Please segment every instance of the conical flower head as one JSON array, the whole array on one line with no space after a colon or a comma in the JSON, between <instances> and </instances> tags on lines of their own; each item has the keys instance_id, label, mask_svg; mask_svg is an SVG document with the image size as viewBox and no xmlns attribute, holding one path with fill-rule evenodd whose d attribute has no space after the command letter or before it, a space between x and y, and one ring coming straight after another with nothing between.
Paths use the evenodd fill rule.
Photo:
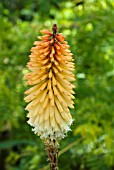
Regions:
<instances>
[{"instance_id":1,"label":"conical flower head","mask_svg":"<svg viewBox=\"0 0 114 170\"><path fill-rule=\"evenodd\" d=\"M30 73L26 74L27 84L33 86L24 93L28 95L25 97L25 101L29 103L26 108L29 112L27 116L29 117L28 123L35 128L32 129L36 134L40 135L44 139L48 138L52 139L59 139L63 138L66 133L70 130L70 126L73 120L70 113L69 108L73 108L73 103L74 95L73 97L74 91L73 92L74 85L70 83L75 80L74 75L72 72L74 69L74 65L71 51L69 49L69 44L65 41L65 37L61 34L57 34L57 28L55 23L53 26L53 34L47 30L41 31L41 33L46 35L38 37L41 41L35 41L34 43L35 47L32 47L31 50L30 60L27 64L28 69L32 71Z\"/></svg>"}]
</instances>

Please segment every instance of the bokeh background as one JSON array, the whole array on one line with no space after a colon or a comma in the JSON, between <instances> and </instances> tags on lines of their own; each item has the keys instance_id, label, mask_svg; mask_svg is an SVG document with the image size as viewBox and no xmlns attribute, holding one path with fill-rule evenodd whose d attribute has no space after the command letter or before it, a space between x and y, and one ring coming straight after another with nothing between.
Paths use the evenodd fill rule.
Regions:
<instances>
[{"instance_id":1,"label":"bokeh background","mask_svg":"<svg viewBox=\"0 0 114 170\"><path fill-rule=\"evenodd\" d=\"M26 112L24 109L26 104L23 99L24 97L24 92L27 88L25 84L24 75L27 71L26 64L29 59L30 49L37 38L40 29L47 29L51 30L53 24L57 23L59 31L65 35L75 59L76 69L75 75L77 80L75 83L76 89L75 109L71 111L72 115L75 120L72 126L72 130L64 140L60 142L59 155L59 170L114 170L114 1L112 0L22 0L0 0L0 170L45 170L50 168L47 165L44 145L40 139L40 138L33 134L32 129L27 123Z\"/></svg>"}]
</instances>

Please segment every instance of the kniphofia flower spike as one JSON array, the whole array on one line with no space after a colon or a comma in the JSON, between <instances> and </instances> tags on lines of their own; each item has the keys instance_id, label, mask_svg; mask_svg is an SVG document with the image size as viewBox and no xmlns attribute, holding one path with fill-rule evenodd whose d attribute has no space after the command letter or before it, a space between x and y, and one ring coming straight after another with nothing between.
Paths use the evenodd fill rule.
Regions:
<instances>
[{"instance_id":1,"label":"kniphofia flower spike","mask_svg":"<svg viewBox=\"0 0 114 170\"><path fill-rule=\"evenodd\" d=\"M27 64L28 69L32 72L25 75L27 80L26 84L33 86L25 92L26 96L25 101L29 103L25 109L29 111L27 117L29 118L28 123L33 127L33 131L37 134L44 140L46 148L46 152L48 156L48 160L50 161L50 170L58 170L58 141L65 137L66 133L70 130L70 125L72 124L73 120L69 110L69 108L73 108L74 101L72 101L74 92L73 90L74 86L71 82L76 80L72 71L74 71L74 65L71 51L69 50L69 46L64 37L61 33L57 33L57 27L55 23L52 28L53 34L47 30L43 30L39 32L45 35L37 37L41 40L34 42L35 47L32 47L31 50L30 60Z\"/></svg>"},{"instance_id":2,"label":"kniphofia flower spike","mask_svg":"<svg viewBox=\"0 0 114 170\"><path fill-rule=\"evenodd\" d=\"M38 36L39 41L34 42L35 47L32 47L30 51L31 51L30 60L27 64L28 69L32 72L26 74L26 78L27 80L26 84L33 86L25 92L26 96L25 101L29 103L25 109L29 111L27 117L29 118L28 123L33 126L33 130L36 134L40 135L41 138L45 140L49 138L52 142L53 139L58 140L62 139L69 130L73 120L69 110L69 108L73 108L74 101L72 101L74 92L73 90L74 86L71 82L76 80L72 71L74 71L74 65L71 51L69 50L69 46L64 37L61 33L57 33L57 27L55 23L52 28L53 34L47 30L41 30L40 32L45 35L41 36Z\"/></svg>"}]
</instances>

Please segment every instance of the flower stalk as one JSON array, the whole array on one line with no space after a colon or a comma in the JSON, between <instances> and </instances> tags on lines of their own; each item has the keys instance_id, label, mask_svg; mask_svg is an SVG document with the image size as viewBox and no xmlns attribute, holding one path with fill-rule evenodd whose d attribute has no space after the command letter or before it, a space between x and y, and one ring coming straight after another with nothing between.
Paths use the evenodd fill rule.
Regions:
<instances>
[{"instance_id":1,"label":"flower stalk","mask_svg":"<svg viewBox=\"0 0 114 170\"><path fill-rule=\"evenodd\" d=\"M50 170L58 170L58 145L55 139L52 141L46 141L45 144L46 151L49 163L50 163Z\"/></svg>"},{"instance_id":2,"label":"flower stalk","mask_svg":"<svg viewBox=\"0 0 114 170\"><path fill-rule=\"evenodd\" d=\"M28 122L33 128L34 133L38 134L44 142L48 159L50 163L50 170L58 170L58 145L59 147L58 141L65 137L67 133L70 129L70 125L71 125L73 121L69 108L74 108L73 104L74 104L73 100L74 98L73 94L74 94L73 88L75 87L71 82L76 80L73 73L74 69L74 60L72 56L73 55L69 49L70 46L68 44L65 40L65 37L61 33L57 33L58 31L57 26L55 23L52 28L52 33L47 30L43 30L39 31L45 36L37 36L41 40L34 42L35 47L32 47L31 50L30 60L27 64L28 69L32 72L26 74L25 77L27 80L26 84L33 86L25 92L26 96L25 101L29 103L25 109L29 111L27 117L29 118Z\"/></svg>"}]
</instances>

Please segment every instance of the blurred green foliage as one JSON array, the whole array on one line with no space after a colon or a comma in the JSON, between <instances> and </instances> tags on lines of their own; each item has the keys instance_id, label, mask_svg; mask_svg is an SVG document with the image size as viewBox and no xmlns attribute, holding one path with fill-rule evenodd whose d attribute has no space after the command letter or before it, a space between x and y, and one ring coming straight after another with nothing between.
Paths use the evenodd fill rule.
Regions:
<instances>
[{"instance_id":1,"label":"blurred green foliage","mask_svg":"<svg viewBox=\"0 0 114 170\"><path fill-rule=\"evenodd\" d=\"M59 170L114 170L114 1L112 0L56 0L41 0L37 1L33 0L1 0L0 3L0 80L0 147L0 170L44 170L49 168L46 165L46 157L43 143L41 141L38 137L31 132L31 128L27 123L26 113L24 109L26 104L23 100L24 92L27 88L25 85L24 75L27 71L26 64L29 59L30 49L35 41L40 29L51 29L53 23L57 23L60 32L64 34L71 47L71 50L74 55L76 66L76 92L75 109L71 112L75 120L72 126L72 131L68 133L68 137L60 143L60 149Z\"/></svg>"}]
</instances>

